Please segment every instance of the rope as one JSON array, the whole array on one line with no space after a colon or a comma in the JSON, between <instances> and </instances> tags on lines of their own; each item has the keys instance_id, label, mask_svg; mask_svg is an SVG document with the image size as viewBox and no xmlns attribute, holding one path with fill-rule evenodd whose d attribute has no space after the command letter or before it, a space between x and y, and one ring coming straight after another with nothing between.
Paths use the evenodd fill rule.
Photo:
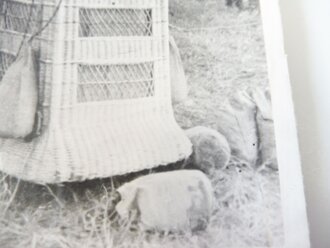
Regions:
<instances>
[{"instance_id":1,"label":"rope","mask_svg":"<svg viewBox=\"0 0 330 248\"><path fill-rule=\"evenodd\" d=\"M52 15L44 26L39 29L36 33L32 35L28 41L29 42L30 42L37 36L46 29L53 20L55 17L60 7L63 0L60 0L57 5L55 10L54 11Z\"/></svg>"},{"instance_id":2,"label":"rope","mask_svg":"<svg viewBox=\"0 0 330 248\"><path fill-rule=\"evenodd\" d=\"M26 39L29 27L30 27L31 20L32 18L33 8L35 4L35 0L32 0L32 3L31 4L29 16L26 27L25 29L23 38L18 50L16 57L16 59L19 55Z\"/></svg>"},{"instance_id":3,"label":"rope","mask_svg":"<svg viewBox=\"0 0 330 248\"><path fill-rule=\"evenodd\" d=\"M44 26L43 26L35 33L29 38L27 42L30 43L31 43L33 39L46 29L49 25L54 19L60 7L63 0L60 0L57 5L52 15L49 19L45 24ZM26 40L27 35L31 22L32 18L33 8L35 5L35 0L32 0L29 16L26 27L24 33L23 39L18 50L16 58L17 58L21 51L22 47L23 47Z\"/></svg>"}]
</instances>

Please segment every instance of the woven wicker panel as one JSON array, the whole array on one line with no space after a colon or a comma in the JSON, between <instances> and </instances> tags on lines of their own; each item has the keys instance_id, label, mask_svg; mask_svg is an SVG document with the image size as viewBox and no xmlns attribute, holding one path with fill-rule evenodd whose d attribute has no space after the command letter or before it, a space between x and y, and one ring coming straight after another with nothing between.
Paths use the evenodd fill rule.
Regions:
<instances>
[{"instance_id":1,"label":"woven wicker panel","mask_svg":"<svg viewBox=\"0 0 330 248\"><path fill-rule=\"evenodd\" d=\"M80 24L79 35L82 37L107 36L152 36L152 9L88 9L82 8L79 12L80 20Z\"/></svg>"},{"instance_id":2,"label":"woven wicker panel","mask_svg":"<svg viewBox=\"0 0 330 248\"><path fill-rule=\"evenodd\" d=\"M130 99L146 97L150 97L154 95L153 62L146 62L144 63L123 65L119 64L111 65L80 65L78 68L79 82L77 95L78 97L78 102L102 101L107 100Z\"/></svg>"},{"instance_id":3,"label":"woven wicker panel","mask_svg":"<svg viewBox=\"0 0 330 248\"><path fill-rule=\"evenodd\" d=\"M32 44L38 57L39 76L38 81L42 132L30 142L13 139L0 139L0 170L23 179L41 183L52 183L82 180L119 175L176 162L189 157L192 151L190 142L175 121L170 100L170 89L168 61L168 0L63 0L59 6L59 0L0 0L0 51L7 52L0 54L0 73L4 73L13 58L8 53L15 55L22 44L22 37L34 35ZM29 18L31 19L28 34L24 36ZM38 31L48 23L41 33L33 31ZM32 8L33 15L29 17Z\"/></svg>"},{"instance_id":4,"label":"woven wicker panel","mask_svg":"<svg viewBox=\"0 0 330 248\"><path fill-rule=\"evenodd\" d=\"M0 51L0 83L6 71L11 64L12 63L14 62L15 58L16 57L12 55L4 52Z\"/></svg>"},{"instance_id":5,"label":"woven wicker panel","mask_svg":"<svg viewBox=\"0 0 330 248\"><path fill-rule=\"evenodd\" d=\"M32 34L38 30L41 27L42 7L41 5L32 5L10 0L0 0L0 28L3 29L14 31L22 33Z\"/></svg>"}]
</instances>

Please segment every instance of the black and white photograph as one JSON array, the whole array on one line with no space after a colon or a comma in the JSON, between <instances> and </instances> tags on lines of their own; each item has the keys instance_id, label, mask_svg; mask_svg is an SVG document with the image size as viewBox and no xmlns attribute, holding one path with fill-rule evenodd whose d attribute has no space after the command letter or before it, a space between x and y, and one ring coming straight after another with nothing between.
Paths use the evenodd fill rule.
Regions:
<instances>
[{"instance_id":1,"label":"black and white photograph","mask_svg":"<svg viewBox=\"0 0 330 248\"><path fill-rule=\"evenodd\" d=\"M0 0L0 248L124 248L128 247L147 248L180 247L195 248L227 248L284 247L285 239L279 168L275 138L271 87L270 86L261 9L257 0Z\"/></svg>"}]
</instances>

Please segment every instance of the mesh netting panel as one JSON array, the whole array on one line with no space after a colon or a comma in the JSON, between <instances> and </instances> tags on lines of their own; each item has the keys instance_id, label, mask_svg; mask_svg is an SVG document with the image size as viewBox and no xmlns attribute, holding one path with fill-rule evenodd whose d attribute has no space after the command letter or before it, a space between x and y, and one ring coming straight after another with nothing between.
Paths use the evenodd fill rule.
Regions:
<instances>
[{"instance_id":1,"label":"mesh netting panel","mask_svg":"<svg viewBox=\"0 0 330 248\"><path fill-rule=\"evenodd\" d=\"M15 58L15 56L4 52L0 51L0 83L6 71L10 65L14 62Z\"/></svg>"},{"instance_id":2,"label":"mesh netting panel","mask_svg":"<svg viewBox=\"0 0 330 248\"><path fill-rule=\"evenodd\" d=\"M153 63L149 62L144 63L123 65L80 65L78 69L79 80L78 91L78 102L102 101L109 100L130 99L148 97L154 96Z\"/></svg>"},{"instance_id":3,"label":"mesh netting panel","mask_svg":"<svg viewBox=\"0 0 330 248\"><path fill-rule=\"evenodd\" d=\"M0 0L0 28L2 29L16 31L16 32L32 34L40 28L41 24L41 18L42 14L41 13L42 9L41 5L36 5L20 3L19 2L4 0Z\"/></svg>"},{"instance_id":4,"label":"mesh netting panel","mask_svg":"<svg viewBox=\"0 0 330 248\"><path fill-rule=\"evenodd\" d=\"M106 36L152 36L152 13L151 9L80 9L80 26L79 33L81 37Z\"/></svg>"}]
</instances>

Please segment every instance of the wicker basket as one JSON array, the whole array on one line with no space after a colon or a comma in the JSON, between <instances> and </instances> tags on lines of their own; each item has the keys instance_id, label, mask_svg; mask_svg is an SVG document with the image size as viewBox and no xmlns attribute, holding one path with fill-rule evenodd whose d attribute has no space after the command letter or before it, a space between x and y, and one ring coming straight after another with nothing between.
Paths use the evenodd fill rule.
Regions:
<instances>
[{"instance_id":1,"label":"wicker basket","mask_svg":"<svg viewBox=\"0 0 330 248\"><path fill-rule=\"evenodd\" d=\"M171 104L171 93L169 75L168 0L4 0L0 3L0 81L6 70L14 60L24 37L29 38L42 29L48 21L52 20L43 31L33 38L32 45L38 56L39 78L39 89L40 135L28 142L18 139L0 139L0 170L23 179L39 183L54 183L68 181L77 181L123 174L175 162L187 158L191 153L191 144L175 121Z\"/></svg>"}]
</instances>

